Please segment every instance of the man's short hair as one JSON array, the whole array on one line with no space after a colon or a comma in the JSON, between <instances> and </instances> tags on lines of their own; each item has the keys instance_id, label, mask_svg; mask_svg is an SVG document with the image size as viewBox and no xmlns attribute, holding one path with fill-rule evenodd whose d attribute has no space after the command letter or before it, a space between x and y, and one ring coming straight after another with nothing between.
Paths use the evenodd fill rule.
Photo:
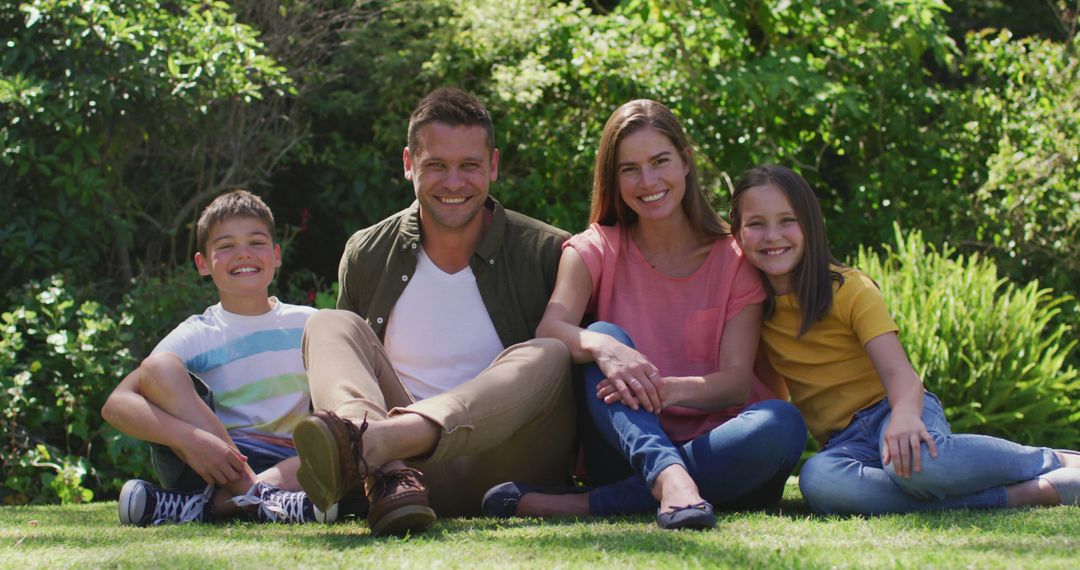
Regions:
<instances>
[{"instance_id":1,"label":"man's short hair","mask_svg":"<svg viewBox=\"0 0 1080 570\"><path fill-rule=\"evenodd\" d=\"M443 87L433 91L420 101L410 117L407 142L410 152L416 153L419 149L418 132L421 127L432 122L438 122L453 126L479 126L485 129L487 136L487 145L489 152L495 148L495 137L493 123L489 112L477 98L459 89Z\"/></svg>"},{"instance_id":2,"label":"man's short hair","mask_svg":"<svg viewBox=\"0 0 1080 570\"><path fill-rule=\"evenodd\" d=\"M260 197L248 191L237 189L218 196L202 211L196 226L197 250L206 256L210 231L214 225L229 218L238 217L255 218L260 220L266 224L272 241L275 235L275 222L270 208L264 203Z\"/></svg>"}]
</instances>

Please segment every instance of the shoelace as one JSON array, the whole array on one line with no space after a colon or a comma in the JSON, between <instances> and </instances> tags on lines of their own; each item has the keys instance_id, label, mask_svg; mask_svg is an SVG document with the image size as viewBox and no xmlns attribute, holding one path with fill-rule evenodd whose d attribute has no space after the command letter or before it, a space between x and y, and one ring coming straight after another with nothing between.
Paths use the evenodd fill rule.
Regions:
<instances>
[{"instance_id":1,"label":"shoelace","mask_svg":"<svg viewBox=\"0 0 1080 570\"><path fill-rule=\"evenodd\" d=\"M288 492L257 482L246 494L229 499L230 502L242 508L253 506L258 506L259 516L268 520L283 522L305 522L304 503L307 494L300 492Z\"/></svg>"},{"instance_id":2,"label":"shoelace","mask_svg":"<svg viewBox=\"0 0 1080 570\"><path fill-rule=\"evenodd\" d=\"M278 491L275 496L269 499L264 499L264 501L271 502L278 508L274 511L280 513L280 518L276 519L281 522L305 522L304 505L306 494L302 492L294 492Z\"/></svg>"},{"instance_id":3,"label":"shoelace","mask_svg":"<svg viewBox=\"0 0 1080 570\"><path fill-rule=\"evenodd\" d=\"M182 493L163 491L157 493L153 524L157 525L170 522L185 523L199 519L214 490L213 485L207 486L204 491L198 494L190 495Z\"/></svg>"},{"instance_id":4,"label":"shoelace","mask_svg":"<svg viewBox=\"0 0 1080 570\"><path fill-rule=\"evenodd\" d=\"M259 513L265 518L274 521L279 520L287 514L278 502L272 498L264 498L264 495L269 495L273 492L271 488L257 481L244 495L236 496L227 501L241 508L253 506L258 506Z\"/></svg>"},{"instance_id":5,"label":"shoelace","mask_svg":"<svg viewBox=\"0 0 1080 570\"><path fill-rule=\"evenodd\" d=\"M400 486L409 488L422 489L420 478L424 475L420 471L413 468L406 467L386 474L380 474L376 476L376 484L372 488L369 497L378 496L386 493L387 490Z\"/></svg>"}]
</instances>

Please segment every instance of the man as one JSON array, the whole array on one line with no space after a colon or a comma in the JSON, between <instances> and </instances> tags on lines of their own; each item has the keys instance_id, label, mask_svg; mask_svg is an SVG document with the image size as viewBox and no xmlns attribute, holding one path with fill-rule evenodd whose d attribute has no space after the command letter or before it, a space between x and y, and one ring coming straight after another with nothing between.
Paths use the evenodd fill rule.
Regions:
<instances>
[{"instance_id":1,"label":"man","mask_svg":"<svg viewBox=\"0 0 1080 570\"><path fill-rule=\"evenodd\" d=\"M569 354L562 342L532 338L553 287L565 232L504 208L488 195L489 184L497 179L499 154L489 113L477 99L457 89L438 89L422 100L411 116L403 157L405 178L413 182L417 201L409 208L351 236L339 267L338 309L312 315L305 330L303 349L315 414L297 426L293 437L301 462L297 478L315 505L324 508L365 485L370 503L368 522L374 535L423 531L435 518L434 510L444 515L479 515L482 494L495 483L521 479L539 485L563 485L569 469L575 413L569 383Z\"/></svg>"}]
</instances>

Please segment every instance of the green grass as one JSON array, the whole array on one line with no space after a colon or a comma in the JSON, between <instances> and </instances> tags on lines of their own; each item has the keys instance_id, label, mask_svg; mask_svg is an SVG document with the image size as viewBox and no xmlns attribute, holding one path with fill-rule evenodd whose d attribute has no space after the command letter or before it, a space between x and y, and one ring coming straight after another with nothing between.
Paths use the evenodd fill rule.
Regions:
<instances>
[{"instance_id":1,"label":"green grass","mask_svg":"<svg viewBox=\"0 0 1080 570\"><path fill-rule=\"evenodd\" d=\"M116 567L131 568L284 568L333 567L363 569L377 568L540 567L670 568L693 567L785 567L808 568L880 567L1073 568L1080 566L1080 508L1019 509L993 512L958 511L863 518L816 517L810 514L798 496L797 486L788 485L787 498L778 512L720 514L717 528L709 532L663 532L646 516L581 522L570 519L442 519L426 534L403 538L372 538L364 523L351 521L332 525L263 525L240 523L135 528L118 526L115 501L75 506L0 507L0 568Z\"/></svg>"}]
</instances>

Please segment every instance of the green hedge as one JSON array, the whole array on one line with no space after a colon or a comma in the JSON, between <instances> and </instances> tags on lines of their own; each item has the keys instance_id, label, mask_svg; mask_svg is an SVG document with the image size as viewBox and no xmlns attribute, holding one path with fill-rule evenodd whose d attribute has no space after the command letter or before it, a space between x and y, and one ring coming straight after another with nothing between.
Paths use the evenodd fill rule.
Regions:
<instances>
[{"instance_id":1,"label":"green hedge","mask_svg":"<svg viewBox=\"0 0 1080 570\"><path fill-rule=\"evenodd\" d=\"M31 502L84 502L96 497L115 495L128 477L149 477L147 447L115 430L101 419L100 410L111 390L164 335L190 314L199 313L217 300L213 288L188 267L162 278L149 278L139 282L115 309L92 300L99 295L61 276L31 282L11 297L10 304L0 316L0 434L0 497L5 504Z\"/></svg>"},{"instance_id":2,"label":"green hedge","mask_svg":"<svg viewBox=\"0 0 1080 570\"><path fill-rule=\"evenodd\" d=\"M13 308L0 315L2 330L0 348L0 424L5 435L0 454L4 502L84 502L96 496L89 481L99 474L96 467L106 467L105 472L123 471L140 474L146 461L142 448L102 423L100 409L112 387L132 368L130 318L117 315L96 302L80 299L59 276L27 285Z\"/></svg>"}]
</instances>

